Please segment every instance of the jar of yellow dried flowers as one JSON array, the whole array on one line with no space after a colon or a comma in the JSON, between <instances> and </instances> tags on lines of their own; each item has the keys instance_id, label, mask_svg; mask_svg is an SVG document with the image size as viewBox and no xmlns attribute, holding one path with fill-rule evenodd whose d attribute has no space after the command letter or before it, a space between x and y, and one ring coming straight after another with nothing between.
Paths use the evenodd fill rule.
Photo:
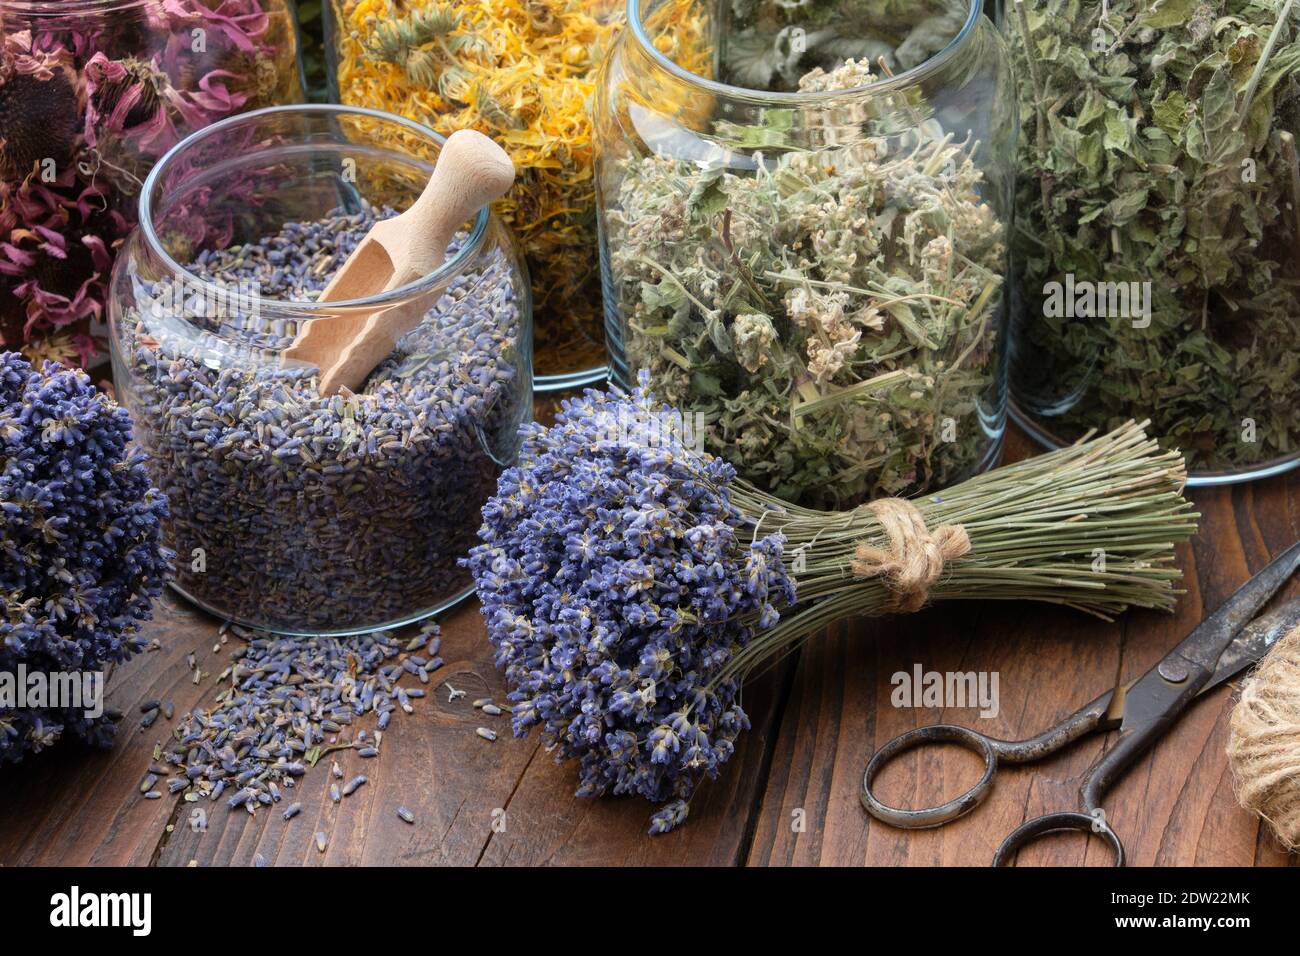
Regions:
<instances>
[{"instance_id":1,"label":"jar of yellow dried flowers","mask_svg":"<svg viewBox=\"0 0 1300 956\"><path fill-rule=\"evenodd\" d=\"M591 125L588 108L597 70L622 21L622 0L381 0L330 0L324 5L333 84L341 103L384 110L418 121L444 134L471 127L495 138L509 153L519 174L514 189L495 207L522 242L532 278L535 304L537 388L545 390L596 382L605 375L596 238Z\"/></svg>"},{"instance_id":2,"label":"jar of yellow dried flowers","mask_svg":"<svg viewBox=\"0 0 1300 956\"><path fill-rule=\"evenodd\" d=\"M109 275L117 249L132 225L141 185L155 162L187 134L230 115L264 106L300 102L302 96L296 16L289 0L0 0L0 349L20 349L34 360L48 359L93 368L106 361L101 334Z\"/></svg>"},{"instance_id":3,"label":"jar of yellow dried flowers","mask_svg":"<svg viewBox=\"0 0 1300 956\"><path fill-rule=\"evenodd\" d=\"M645 370L658 397L677 405L703 447L731 461L743 476L788 499L823 507L847 507L869 496L906 494L943 487L994 463L1000 447L1006 415L1005 315L1016 107L1005 45L977 0L804 0L629 0L627 28L608 59L595 103L601 254L612 378L627 385Z\"/></svg>"}]
</instances>

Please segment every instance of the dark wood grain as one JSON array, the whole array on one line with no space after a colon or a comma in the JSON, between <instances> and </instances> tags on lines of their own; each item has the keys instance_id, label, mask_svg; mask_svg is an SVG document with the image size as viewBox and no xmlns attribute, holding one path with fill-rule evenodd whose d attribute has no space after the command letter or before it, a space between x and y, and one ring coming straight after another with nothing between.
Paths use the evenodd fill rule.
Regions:
<instances>
[{"instance_id":1,"label":"dark wood grain","mask_svg":"<svg viewBox=\"0 0 1300 956\"><path fill-rule=\"evenodd\" d=\"M1038 733L1115 684L1139 676L1275 554L1300 539L1300 479L1293 475L1235 488L1199 489L1191 494L1202 514L1200 533L1180 551L1187 592L1172 615L1135 611L1110 624L1054 608L992 603L935 608L905 619L851 622L810 640L801 653L758 817L748 864L986 865L1003 836L1032 815L1077 807L1077 782L1107 742L1098 736L1036 765L1000 769L993 795L971 814L940 829L909 831L892 828L869 818L858 802L862 770L876 748L909 728L939 721L968 725L993 736L1016 739ZM1231 684L1208 693L1130 770L1105 800L1106 817L1123 837L1131 863L1141 865L1295 865L1295 857L1281 852L1257 820L1237 807L1223 749L1235 690ZM993 719L981 719L976 710L902 709L890 705L890 676L920 663L934 671L998 671L1003 710ZM891 764L879 795L898 805L923 806L954 797L976 781L981 761L953 747L904 753ZM1021 864L1110 865L1109 849L1079 834L1066 834L1036 843L1021 853ZM804 833L791 828L792 814L802 807L807 820ZM1300 582L1291 582L1285 594L1300 594Z\"/></svg>"},{"instance_id":2,"label":"dark wood grain","mask_svg":"<svg viewBox=\"0 0 1300 956\"><path fill-rule=\"evenodd\" d=\"M138 707L145 698L172 699L178 712L212 704L232 645L217 643L218 622L167 594L146 631L163 649L139 656L110 675L109 702L128 714L115 747L103 752L65 744L0 771L0 864L248 865L259 852L274 865L368 864L471 865L602 864L985 865L1003 835L1032 815L1075 806L1078 779L1107 744L1100 735L1037 765L1004 769L988 801L966 818L938 830L902 831L869 819L857 800L862 770L874 749L901 731L938 720L965 724L999 737L1021 737L1038 732L1112 685L1139 675L1264 562L1300 537L1300 475L1250 485L1195 491L1203 529L1181 553L1187 591L1175 614L1132 613L1111 624L1052 607L989 602L952 604L907 617L847 622L811 638L802 650L745 691L753 724L724 773L696 797L688 823L664 838L646 835L649 806L639 799L576 799L574 767L556 764L534 739L511 739L505 717L489 718L470 707L475 696L505 696L473 601L442 620L445 661L413 715L395 714L377 760L344 755L345 775L365 772L372 781L337 806L329 800L329 759L310 771L288 799L304 803L302 815L286 823L275 806L251 815L217 804L143 800L138 790L154 745L172 730L165 720L140 733ZM1238 805L1223 752L1234 689L1229 685L1198 701L1108 795L1105 809L1136 864L1295 864ZM901 708L891 704L891 675L919 664L926 670L998 672L1001 712L985 720L972 709ZM954 796L978 778L979 760L953 746L902 756L881 776L881 796L917 806ZM1108 850L1080 834L1049 838L1022 853L1021 863L1107 865ZM207 676L195 686L185 657L193 651ZM494 725L502 737L489 743L473 733L476 726ZM399 804L414 811L414 826L397 818ZM208 814L203 826L191 825L196 805ZM316 831L327 833L327 852L315 848ZM1024 455L1028 445L1017 437L1009 455ZM449 702L448 683L468 694Z\"/></svg>"}]
</instances>

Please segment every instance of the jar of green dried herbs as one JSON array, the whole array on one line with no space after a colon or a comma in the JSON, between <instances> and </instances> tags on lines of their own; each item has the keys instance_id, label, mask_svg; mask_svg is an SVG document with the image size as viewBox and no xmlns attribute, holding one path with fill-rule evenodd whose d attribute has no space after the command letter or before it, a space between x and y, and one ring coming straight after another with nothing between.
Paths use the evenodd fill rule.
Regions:
<instances>
[{"instance_id":1,"label":"jar of green dried herbs","mask_svg":"<svg viewBox=\"0 0 1300 956\"><path fill-rule=\"evenodd\" d=\"M612 374L625 385L646 369L657 395L681 408L701 445L731 461L745 478L810 506L849 506L869 496L906 494L945 486L990 465L998 454L1005 423L1005 301L1016 113L1006 48L978 2L936 0L904 5L885 0L693 2L685 17L679 0L630 0L627 31L611 51L595 106L602 267Z\"/></svg>"},{"instance_id":2,"label":"jar of green dried herbs","mask_svg":"<svg viewBox=\"0 0 1300 956\"><path fill-rule=\"evenodd\" d=\"M1005 6L1001 20L1017 69L1023 130L1019 147L1013 312L1017 331L1011 378L1018 417L1045 443L1055 445L1132 418L1151 420L1153 433L1188 456L1192 483L1224 483L1276 473L1300 465L1300 175L1295 137L1300 130L1300 6L1289 0L1114 0L1104 5L1076 0L1033 0Z\"/></svg>"},{"instance_id":3,"label":"jar of green dried herbs","mask_svg":"<svg viewBox=\"0 0 1300 956\"><path fill-rule=\"evenodd\" d=\"M174 587L222 618L281 633L350 633L394 626L444 609L473 591L469 571L458 564L475 540L480 510L519 451L518 427L532 414L531 319L528 277L511 233L484 208L454 236L442 267L414 282L370 298L322 303L317 297L375 222L406 208L422 193L441 147L442 137L410 121L370 110L311 104L262 110L219 122L183 140L161 160L143 186L137 227L124 247L112 276L109 315L116 391L130 412L152 478L169 500L163 540L176 554ZM357 390L321 395L318 367L285 354L307 324L419 302L426 312Z\"/></svg>"}]
</instances>

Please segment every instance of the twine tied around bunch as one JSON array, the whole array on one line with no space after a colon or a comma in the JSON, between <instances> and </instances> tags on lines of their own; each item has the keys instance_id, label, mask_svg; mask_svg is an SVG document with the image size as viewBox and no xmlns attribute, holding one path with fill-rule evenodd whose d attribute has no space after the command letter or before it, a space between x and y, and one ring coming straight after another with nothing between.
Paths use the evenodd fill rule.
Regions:
<instances>
[{"instance_id":1,"label":"twine tied around bunch","mask_svg":"<svg viewBox=\"0 0 1300 956\"><path fill-rule=\"evenodd\" d=\"M971 543L965 528L958 524L944 524L930 531L920 510L908 500L897 498L884 498L865 505L876 517L889 542L889 549L876 548L864 540L857 545L851 566L854 574L864 578L883 577L896 597L889 610L907 612L916 611L926 603L931 588L939 579L947 562L958 558L970 552Z\"/></svg>"}]
</instances>

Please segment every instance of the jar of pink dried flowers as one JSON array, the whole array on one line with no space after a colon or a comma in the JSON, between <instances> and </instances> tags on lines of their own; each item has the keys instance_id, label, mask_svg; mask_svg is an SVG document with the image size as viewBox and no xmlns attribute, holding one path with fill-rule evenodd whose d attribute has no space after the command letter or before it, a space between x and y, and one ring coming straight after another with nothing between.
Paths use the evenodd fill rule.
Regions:
<instances>
[{"instance_id":1,"label":"jar of pink dried flowers","mask_svg":"<svg viewBox=\"0 0 1300 956\"><path fill-rule=\"evenodd\" d=\"M34 360L50 359L93 369L108 359L100 338L106 287L117 248L132 225L139 190L153 163L187 134L229 115L273 104L300 102L303 97L296 16L291 0L0 0L0 350L21 350Z\"/></svg>"}]
</instances>

